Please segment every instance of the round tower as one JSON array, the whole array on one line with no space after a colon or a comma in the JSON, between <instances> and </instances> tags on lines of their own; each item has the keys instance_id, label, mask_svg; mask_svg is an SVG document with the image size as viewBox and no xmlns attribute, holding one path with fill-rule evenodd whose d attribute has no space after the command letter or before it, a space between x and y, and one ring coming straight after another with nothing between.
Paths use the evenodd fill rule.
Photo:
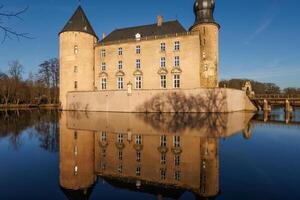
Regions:
<instances>
[{"instance_id":1,"label":"round tower","mask_svg":"<svg viewBox=\"0 0 300 200\"><path fill-rule=\"evenodd\" d=\"M200 87L211 88L218 87L218 45L219 41L218 37L220 28L219 24L215 22L213 14L215 6L215 0L196 0L194 5L195 21L193 25L190 29L191 32L199 34L200 48Z\"/></svg>"},{"instance_id":2,"label":"round tower","mask_svg":"<svg viewBox=\"0 0 300 200\"><path fill-rule=\"evenodd\" d=\"M68 92L75 91L92 91L95 86L94 66L95 58L95 52L94 47L98 40L98 38L94 31L85 14L80 5L73 15L59 34L60 44L60 97L61 107L64 111L68 109L67 102L67 96Z\"/></svg>"}]
</instances>

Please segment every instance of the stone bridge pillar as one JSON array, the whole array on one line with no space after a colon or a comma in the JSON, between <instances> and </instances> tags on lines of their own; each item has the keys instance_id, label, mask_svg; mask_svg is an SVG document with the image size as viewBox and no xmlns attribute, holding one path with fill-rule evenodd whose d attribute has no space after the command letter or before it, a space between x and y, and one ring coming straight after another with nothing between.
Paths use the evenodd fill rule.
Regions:
<instances>
[{"instance_id":1,"label":"stone bridge pillar","mask_svg":"<svg viewBox=\"0 0 300 200\"><path fill-rule=\"evenodd\" d=\"M265 99L264 98L264 103L263 108L264 112L271 112L271 105L269 105L268 101Z\"/></svg>"},{"instance_id":2,"label":"stone bridge pillar","mask_svg":"<svg viewBox=\"0 0 300 200\"><path fill-rule=\"evenodd\" d=\"M291 105L289 100L287 99L286 98L285 105L285 111L286 113L291 112L293 112L293 109Z\"/></svg>"}]
</instances>

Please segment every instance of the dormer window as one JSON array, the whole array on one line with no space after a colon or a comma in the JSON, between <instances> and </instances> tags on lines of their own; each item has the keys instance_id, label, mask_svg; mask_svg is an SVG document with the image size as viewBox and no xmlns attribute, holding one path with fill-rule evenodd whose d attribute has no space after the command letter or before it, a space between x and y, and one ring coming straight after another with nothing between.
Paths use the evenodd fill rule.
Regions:
<instances>
[{"instance_id":1,"label":"dormer window","mask_svg":"<svg viewBox=\"0 0 300 200\"><path fill-rule=\"evenodd\" d=\"M142 34L138 33L135 35L136 40L139 41L141 40L141 35Z\"/></svg>"},{"instance_id":2,"label":"dormer window","mask_svg":"<svg viewBox=\"0 0 300 200\"><path fill-rule=\"evenodd\" d=\"M74 54L77 55L78 53L78 46L76 44L74 47Z\"/></svg>"}]
</instances>

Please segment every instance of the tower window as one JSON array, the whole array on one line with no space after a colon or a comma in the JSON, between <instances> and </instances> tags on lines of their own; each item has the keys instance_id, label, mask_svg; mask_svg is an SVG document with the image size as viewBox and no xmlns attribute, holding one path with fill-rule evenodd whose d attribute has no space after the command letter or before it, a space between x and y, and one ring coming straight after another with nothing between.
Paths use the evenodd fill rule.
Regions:
<instances>
[{"instance_id":1,"label":"tower window","mask_svg":"<svg viewBox=\"0 0 300 200\"><path fill-rule=\"evenodd\" d=\"M74 73L77 73L78 71L78 67L76 66L74 66Z\"/></svg>"},{"instance_id":2,"label":"tower window","mask_svg":"<svg viewBox=\"0 0 300 200\"><path fill-rule=\"evenodd\" d=\"M118 61L118 69L121 70L122 70L123 66L123 62L122 61Z\"/></svg>"},{"instance_id":3,"label":"tower window","mask_svg":"<svg viewBox=\"0 0 300 200\"><path fill-rule=\"evenodd\" d=\"M166 50L166 44L165 43L161 43L160 47L161 51L161 52L165 52Z\"/></svg>"},{"instance_id":4,"label":"tower window","mask_svg":"<svg viewBox=\"0 0 300 200\"><path fill-rule=\"evenodd\" d=\"M140 54L141 52L141 46L139 45L137 46L136 47L136 54Z\"/></svg>"},{"instance_id":5,"label":"tower window","mask_svg":"<svg viewBox=\"0 0 300 200\"><path fill-rule=\"evenodd\" d=\"M175 49L175 51L179 51L180 49L180 42L179 41L175 41L174 51Z\"/></svg>"},{"instance_id":6,"label":"tower window","mask_svg":"<svg viewBox=\"0 0 300 200\"><path fill-rule=\"evenodd\" d=\"M106 71L106 63L104 62L102 62L101 67L102 71Z\"/></svg>"},{"instance_id":7,"label":"tower window","mask_svg":"<svg viewBox=\"0 0 300 200\"><path fill-rule=\"evenodd\" d=\"M135 79L136 83L136 89L141 89L142 87L142 77L140 76L136 76L136 81Z\"/></svg>"},{"instance_id":8,"label":"tower window","mask_svg":"<svg viewBox=\"0 0 300 200\"><path fill-rule=\"evenodd\" d=\"M141 61L142 60L138 59L136 61L136 69L141 69Z\"/></svg>"},{"instance_id":9,"label":"tower window","mask_svg":"<svg viewBox=\"0 0 300 200\"><path fill-rule=\"evenodd\" d=\"M78 82L76 81L74 81L74 89L78 89Z\"/></svg>"},{"instance_id":10,"label":"tower window","mask_svg":"<svg viewBox=\"0 0 300 200\"><path fill-rule=\"evenodd\" d=\"M107 78L106 77L102 77L101 80L101 88L102 90L106 90L107 88Z\"/></svg>"},{"instance_id":11,"label":"tower window","mask_svg":"<svg viewBox=\"0 0 300 200\"><path fill-rule=\"evenodd\" d=\"M102 58L106 57L106 51L107 50L103 49L101 51L101 56Z\"/></svg>"},{"instance_id":12,"label":"tower window","mask_svg":"<svg viewBox=\"0 0 300 200\"><path fill-rule=\"evenodd\" d=\"M104 158L106 157L106 150L107 149L103 148L101 154L103 159Z\"/></svg>"},{"instance_id":13,"label":"tower window","mask_svg":"<svg viewBox=\"0 0 300 200\"><path fill-rule=\"evenodd\" d=\"M175 56L174 63L175 61L174 65L175 63L175 67L179 67L180 65L180 57L179 56Z\"/></svg>"},{"instance_id":14,"label":"tower window","mask_svg":"<svg viewBox=\"0 0 300 200\"><path fill-rule=\"evenodd\" d=\"M78 53L78 46L76 44L74 47L74 54L77 55Z\"/></svg>"},{"instance_id":15,"label":"tower window","mask_svg":"<svg viewBox=\"0 0 300 200\"><path fill-rule=\"evenodd\" d=\"M166 58L164 57L163 56L160 60L160 64L161 68L165 68L166 66Z\"/></svg>"},{"instance_id":16,"label":"tower window","mask_svg":"<svg viewBox=\"0 0 300 200\"><path fill-rule=\"evenodd\" d=\"M138 167L136 169L136 176L140 176L141 174L141 169L142 168Z\"/></svg>"},{"instance_id":17,"label":"tower window","mask_svg":"<svg viewBox=\"0 0 300 200\"><path fill-rule=\"evenodd\" d=\"M123 77L119 76L117 79L117 88L119 89L123 89L124 85L123 87Z\"/></svg>"},{"instance_id":18,"label":"tower window","mask_svg":"<svg viewBox=\"0 0 300 200\"><path fill-rule=\"evenodd\" d=\"M174 82L174 86L173 84L174 88L180 88L180 75L179 74L175 74L174 77L174 81L173 79Z\"/></svg>"},{"instance_id":19,"label":"tower window","mask_svg":"<svg viewBox=\"0 0 300 200\"><path fill-rule=\"evenodd\" d=\"M118 48L118 55L123 55L123 48Z\"/></svg>"},{"instance_id":20,"label":"tower window","mask_svg":"<svg viewBox=\"0 0 300 200\"><path fill-rule=\"evenodd\" d=\"M142 152L138 151L136 153L136 161L139 162L141 161L141 153Z\"/></svg>"},{"instance_id":21,"label":"tower window","mask_svg":"<svg viewBox=\"0 0 300 200\"><path fill-rule=\"evenodd\" d=\"M119 165L118 168L118 172L121 173L122 173L122 169L123 169L122 165Z\"/></svg>"},{"instance_id":22,"label":"tower window","mask_svg":"<svg viewBox=\"0 0 300 200\"><path fill-rule=\"evenodd\" d=\"M161 75L160 78L160 84L161 88L165 89L166 87L166 75Z\"/></svg>"}]
</instances>

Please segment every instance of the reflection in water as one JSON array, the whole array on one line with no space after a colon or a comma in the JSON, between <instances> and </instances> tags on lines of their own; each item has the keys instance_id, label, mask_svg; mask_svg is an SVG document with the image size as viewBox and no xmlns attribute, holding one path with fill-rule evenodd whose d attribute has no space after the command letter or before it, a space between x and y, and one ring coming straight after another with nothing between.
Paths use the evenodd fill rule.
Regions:
<instances>
[{"instance_id":1,"label":"reflection in water","mask_svg":"<svg viewBox=\"0 0 300 200\"><path fill-rule=\"evenodd\" d=\"M245 138L251 138L251 128L247 125L254 114L248 113L220 114L143 114L107 113L90 113L66 112L61 114L60 125L60 185L62 190L69 199L88 199L96 182L98 177L114 187L153 194L159 199L165 197L178 198L186 191L192 192L197 199L216 197L219 193L219 139L228 137L243 130Z\"/></svg>"},{"instance_id":2,"label":"reflection in water","mask_svg":"<svg viewBox=\"0 0 300 200\"><path fill-rule=\"evenodd\" d=\"M22 139L21 135L25 129L32 129L29 131L30 137L37 137L39 141L42 148L50 152L58 152L58 139L59 129L58 125L60 113L55 110L5 110L0 112L0 140L7 138L10 142L10 146L14 149L19 149L22 145Z\"/></svg>"}]
</instances>

